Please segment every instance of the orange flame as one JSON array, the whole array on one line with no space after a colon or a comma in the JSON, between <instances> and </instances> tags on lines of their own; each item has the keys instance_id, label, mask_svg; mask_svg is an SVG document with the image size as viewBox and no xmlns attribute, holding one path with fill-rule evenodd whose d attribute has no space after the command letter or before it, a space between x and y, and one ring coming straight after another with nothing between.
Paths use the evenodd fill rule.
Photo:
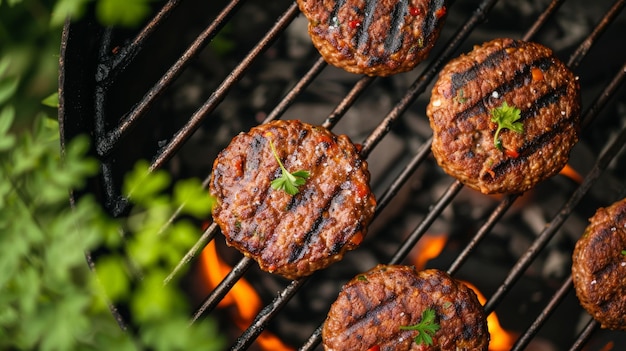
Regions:
<instances>
[{"instance_id":1,"label":"orange flame","mask_svg":"<svg viewBox=\"0 0 626 351\"><path fill-rule=\"evenodd\" d=\"M558 173L570 179L578 184L582 183L584 179L583 176L578 173L574 168L569 165L571 164L566 164L562 170Z\"/></svg>"},{"instance_id":2,"label":"orange flame","mask_svg":"<svg viewBox=\"0 0 626 351\"><path fill-rule=\"evenodd\" d=\"M436 257L440 254L444 247L447 241L447 236L445 235L427 234L419 240L414 250L418 253L414 261L414 265L418 271L424 269L428 261Z\"/></svg>"},{"instance_id":3,"label":"orange flame","mask_svg":"<svg viewBox=\"0 0 626 351\"><path fill-rule=\"evenodd\" d=\"M487 323L490 336L489 351L503 351L510 350L515 341L515 336L513 333L506 330L501 326L497 316L494 311L487 318ZM475 292L479 301L483 306L486 302L486 299L478 289L470 283L464 281L463 283Z\"/></svg>"},{"instance_id":4,"label":"orange flame","mask_svg":"<svg viewBox=\"0 0 626 351\"><path fill-rule=\"evenodd\" d=\"M234 317L235 322L240 329L245 329L251 324L261 307L262 301L252 286L244 279L240 279L219 303L217 308L225 308L234 305L237 312ZM203 250L200 257L200 262L203 276L207 281L210 289L214 289L230 271L231 267L219 258L214 241L211 241ZM281 351L279 350L290 351L294 349L284 344L279 338L267 331L263 331L256 340L259 346L264 350Z\"/></svg>"}]
</instances>

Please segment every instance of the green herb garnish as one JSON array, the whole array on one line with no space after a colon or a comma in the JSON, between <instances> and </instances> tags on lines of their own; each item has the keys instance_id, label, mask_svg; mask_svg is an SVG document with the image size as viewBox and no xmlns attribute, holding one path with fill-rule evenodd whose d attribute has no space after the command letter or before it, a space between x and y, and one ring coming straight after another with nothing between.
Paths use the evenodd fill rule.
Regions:
<instances>
[{"instance_id":1,"label":"green herb garnish","mask_svg":"<svg viewBox=\"0 0 626 351\"><path fill-rule=\"evenodd\" d=\"M505 101L501 106L491 110L491 122L497 123L498 127L494 136L494 143L495 147L501 150L502 148L501 142L498 137L501 130L505 128L513 131L519 133L523 133L523 123L518 121L521 117L521 110L513 106L509 106Z\"/></svg>"},{"instance_id":2,"label":"green herb garnish","mask_svg":"<svg viewBox=\"0 0 626 351\"><path fill-rule=\"evenodd\" d=\"M626 250L622 250L621 253L623 256L626 256Z\"/></svg>"},{"instance_id":3,"label":"green herb garnish","mask_svg":"<svg viewBox=\"0 0 626 351\"><path fill-rule=\"evenodd\" d=\"M415 335L414 341L416 344L433 345L433 340L432 336L434 335L436 331L440 329L440 326L434 322L435 316L435 312L432 308L428 308L422 312L421 321L415 325L407 326L400 326L400 330L414 330L418 331L417 337Z\"/></svg>"},{"instance_id":4,"label":"green herb garnish","mask_svg":"<svg viewBox=\"0 0 626 351\"><path fill-rule=\"evenodd\" d=\"M468 99L464 94L464 90L463 89L459 89L455 98L457 102L461 104L465 103Z\"/></svg>"},{"instance_id":5,"label":"green herb garnish","mask_svg":"<svg viewBox=\"0 0 626 351\"><path fill-rule=\"evenodd\" d=\"M271 187L275 190L282 190L290 195L294 195L299 192L298 187L305 184L306 180L310 175L309 171L304 170L300 170L296 172L292 173L288 172L282 163L271 140L268 140L273 154L280 167L282 172L281 177L274 179L271 183Z\"/></svg>"}]
</instances>

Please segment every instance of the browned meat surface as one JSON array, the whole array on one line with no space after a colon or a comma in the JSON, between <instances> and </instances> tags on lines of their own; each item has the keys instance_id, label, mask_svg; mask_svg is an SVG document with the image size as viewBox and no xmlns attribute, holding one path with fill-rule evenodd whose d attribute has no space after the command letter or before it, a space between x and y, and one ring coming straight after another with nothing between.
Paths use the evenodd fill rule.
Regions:
<instances>
[{"instance_id":1,"label":"browned meat surface","mask_svg":"<svg viewBox=\"0 0 626 351\"><path fill-rule=\"evenodd\" d=\"M220 227L228 244L237 248L246 255L255 259L262 269L292 279L307 275L341 259L346 251L356 248L361 242L375 210L375 200L369 186L369 174L366 161L361 159L354 144L344 135L337 136L323 128L302 123L298 121L275 121L253 128L248 132L237 135L215 160L210 181L210 192L218 200L213 212L213 218ZM305 170L310 172L310 176L293 196L282 190L276 190L271 187L271 181L281 176L281 170L270 147L270 139L281 161L289 172Z\"/></svg>"},{"instance_id":2,"label":"browned meat surface","mask_svg":"<svg viewBox=\"0 0 626 351\"><path fill-rule=\"evenodd\" d=\"M578 140L580 116L580 96L578 80L566 66L554 56L551 50L539 44L510 39L496 39L474 48L471 52L450 61L443 69L433 88L427 111L434 134L433 138L432 151L440 166L448 173L470 187L485 193L519 193L530 189L543 180L559 172L566 165L571 149ZM503 128L497 139L500 143L499 148L495 143L498 124L491 121L493 112L505 104L519 110L519 121L523 126L521 132Z\"/></svg>"},{"instance_id":3,"label":"browned meat surface","mask_svg":"<svg viewBox=\"0 0 626 351\"><path fill-rule=\"evenodd\" d=\"M489 336L484 311L473 291L444 272L432 269L418 272L413 266L390 265L379 265L366 273L356 276L344 286L337 299L332 305L322 330L323 345L326 351L353 350L365 351L375 346L379 347L381 351L424 350L456 351L461 350L487 350ZM417 344L414 339L419 332L414 330L402 330L400 326L411 326L420 322L424 311L430 308L435 314L434 321L440 328L433 334L433 345Z\"/></svg>"},{"instance_id":4,"label":"browned meat surface","mask_svg":"<svg viewBox=\"0 0 626 351\"><path fill-rule=\"evenodd\" d=\"M425 59L437 40L446 15L446 0L337 0L326 1L312 0L298 0L299 7L309 21L309 33L315 46L327 62L353 73L381 76L385 76L413 69L418 63Z\"/></svg>"},{"instance_id":5,"label":"browned meat surface","mask_svg":"<svg viewBox=\"0 0 626 351\"><path fill-rule=\"evenodd\" d=\"M575 288L576 294L582 306L605 328L620 330L626 330L626 199L622 199L608 207L598 209L590 219L590 223L577 243L573 254L572 277Z\"/></svg>"}]
</instances>

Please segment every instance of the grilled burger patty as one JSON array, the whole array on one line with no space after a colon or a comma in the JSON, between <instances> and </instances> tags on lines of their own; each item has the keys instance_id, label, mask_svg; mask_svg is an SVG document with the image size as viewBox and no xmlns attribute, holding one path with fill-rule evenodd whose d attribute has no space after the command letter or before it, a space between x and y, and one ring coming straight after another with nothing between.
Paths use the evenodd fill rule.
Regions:
<instances>
[{"instance_id":1,"label":"grilled burger patty","mask_svg":"<svg viewBox=\"0 0 626 351\"><path fill-rule=\"evenodd\" d=\"M452 60L444 67L433 89L427 112L434 133L432 151L439 165L448 173L470 187L485 193L519 193L534 187L537 183L559 172L567 162L570 150L578 140L580 116L580 90L578 80L566 66L554 56L551 50L539 44L510 39L496 39L475 48L469 53ZM493 116L506 110L507 121L519 124L522 130L515 131L505 123L497 136L498 123L491 121ZM510 115L520 118L514 122Z\"/></svg>"},{"instance_id":2,"label":"grilled burger patty","mask_svg":"<svg viewBox=\"0 0 626 351\"><path fill-rule=\"evenodd\" d=\"M369 186L370 175L365 161L361 159L355 146L346 135L335 135L323 128L293 120L289 121L276 121L253 128L248 132L237 135L215 160L210 181L210 192L218 200L213 212L214 221L220 226L228 245L233 246L246 255L255 259L263 270L276 273L290 279L308 275L341 259L344 253L357 247L361 242L374 212L376 202ZM301 170L309 171L310 175L295 195L272 188L271 182L281 176L281 169L270 147L270 139L285 168L292 173Z\"/></svg>"},{"instance_id":3,"label":"grilled burger patty","mask_svg":"<svg viewBox=\"0 0 626 351\"><path fill-rule=\"evenodd\" d=\"M414 267L397 265L379 265L369 271L355 277L344 286L337 299L332 305L322 329L323 344L326 351L380 349L381 351L420 350L488 350L489 336L484 311L474 292L463 284L455 280L443 271L431 269L417 272ZM432 336L433 345L429 347L424 343L417 344L414 338L420 334L417 330L402 330L401 326L412 326L421 322L424 311L430 309L434 314L434 322L440 327Z\"/></svg>"},{"instance_id":4,"label":"grilled burger patty","mask_svg":"<svg viewBox=\"0 0 626 351\"><path fill-rule=\"evenodd\" d=\"M327 62L353 73L375 76L385 76L413 69L417 64L426 58L438 37L446 15L446 0L332 0L328 1L312 0L297 0L299 8L309 21L309 33L315 46Z\"/></svg>"},{"instance_id":5,"label":"grilled burger patty","mask_svg":"<svg viewBox=\"0 0 626 351\"><path fill-rule=\"evenodd\" d=\"M605 208L601 208L590 218L590 222L583 235L578 241L573 254L572 277L577 297L584 308L605 328L620 330L626 330L626 198Z\"/></svg>"}]
</instances>

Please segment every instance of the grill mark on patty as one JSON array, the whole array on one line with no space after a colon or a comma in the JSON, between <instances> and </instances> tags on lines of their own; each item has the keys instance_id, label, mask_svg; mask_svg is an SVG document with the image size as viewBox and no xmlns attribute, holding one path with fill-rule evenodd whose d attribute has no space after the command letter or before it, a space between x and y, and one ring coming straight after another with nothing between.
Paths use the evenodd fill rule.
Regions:
<instances>
[{"instance_id":1,"label":"grill mark on patty","mask_svg":"<svg viewBox=\"0 0 626 351\"><path fill-rule=\"evenodd\" d=\"M367 0L364 10L364 14L363 23L359 27L356 33L357 43L357 50L366 56L368 54L368 50L365 50L364 46L366 45L369 39L369 29L374 19L375 10L379 0Z\"/></svg>"},{"instance_id":2,"label":"grill mark on patty","mask_svg":"<svg viewBox=\"0 0 626 351\"><path fill-rule=\"evenodd\" d=\"M457 90L472 81L476 79L482 69L489 68L493 68L499 65L499 64L504 58L508 56L507 49L518 47L519 45L518 41L512 41L510 45L505 46L498 50L488 55L485 60L479 63L476 63L464 72L456 72L451 75L452 89L453 87L452 95L455 96Z\"/></svg>"},{"instance_id":3,"label":"grill mark on patty","mask_svg":"<svg viewBox=\"0 0 626 351\"><path fill-rule=\"evenodd\" d=\"M562 132L571 122L574 116L568 116L565 118L560 120L555 124L552 127L548 132L544 133L525 143L518 151L520 157L514 158L508 158L499 162L491 168L495 175L493 178L488 174L483 175L482 180L489 182L494 182L496 178L506 173L510 168L522 163L522 161L542 148L556 135Z\"/></svg>"},{"instance_id":4,"label":"grill mark on patty","mask_svg":"<svg viewBox=\"0 0 626 351\"><path fill-rule=\"evenodd\" d=\"M523 121L536 115L541 108L547 107L560 101L561 97L565 96L568 89L568 85L564 84L554 89L552 89L547 93L538 98L532 106L528 109L521 111L519 121Z\"/></svg>"},{"instance_id":5,"label":"grill mark on patty","mask_svg":"<svg viewBox=\"0 0 626 351\"><path fill-rule=\"evenodd\" d=\"M395 307L393 303L397 298L397 294L392 293L379 303L373 307L370 303L366 306L366 310L364 314L358 315L353 315L353 321L346 326L346 333L351 333L355 329L356 329L362 324L374 319L378 313L383 313L393 309ZM360 288L356 292L357 296L357 301L365 302L369 302L369 297L365 295L368 292L363 292Z\"/></svg>"},{"instance_id":6,"label":"grill mark on patty","mask_svg":"<svg viewBox=\"0 0 626 351\"><path fill-rule=\"evenodd\" d=\"M318 212L318 214L310 229L306 233L301 244L296 243L292 246L292 250L289 256L288 262L291 263L296 261L301 258L305 251L310 245L311 240L316 237L323 228L326 222L324 216L336 198L340 195L343 189L340 183L334 187L328 199L322 208ZM353 162L351 165L352 170L346 174L346 178L345 182L350 182L351 175L355 172L357 168Z\"/></svg>"},{"instance_id":7,"label":"grill mark on patty","mask_svg":"<svg viewBox=\"0 0 626 351\"><path fill-rule=\"evenodd\" d=\"M476 103L455 114L454 119L463 120L475 115L480 114L487 113L487 105L495 91L499 96L501 96L512 91L516 88L522 87L530 79L532 79L531 74L532 68L538 68L545 72L554 62L548 57L542 57L524 66L519 70L517 70L511 79L502 83L492 91L478 99Z\"/></svg>"},{"instance_id":8,"label":"grill mark on patty","mask_svg":"<svg viewBox=\"0 0 626 351\"><path fill-rule=\"evenodd\" d=\"M434 32L439 19L438 19L436 14L441 8L445 6L445 0L430 0L428 7L428 12L423 22L422 31L423 35L421 36L426 40L432 39L431 34ZM424 46L428 43L424 42Z\"/></svg>"},{"instance_id":9,"label":"grill mark on patty","mask_svg":"<svg viewBox=\"0 0 626 351\"><path fill-rule=\"evenodd\" d=\"M385 53L390 54L397 52L401 48L403 41L402 28L405 24L405 16L408 10L408 0L398 1L394 7L391 13L391 22L387 33L385 39L384 43L384 47Z\"/></svg>"},{"instance_id":10,"label":"grill mark on patty","mask_svg":"<svg viewBox=\"0 0 626 351\"><path fill-rule=\"evenodd\" d=\"M330 27L333 27L337 21L338 14L341 7L345 4L346 0L336 0L332 12L330 13L329 20L328 18L329 23L328 23Z\"/></svg>"}]
</instances>

